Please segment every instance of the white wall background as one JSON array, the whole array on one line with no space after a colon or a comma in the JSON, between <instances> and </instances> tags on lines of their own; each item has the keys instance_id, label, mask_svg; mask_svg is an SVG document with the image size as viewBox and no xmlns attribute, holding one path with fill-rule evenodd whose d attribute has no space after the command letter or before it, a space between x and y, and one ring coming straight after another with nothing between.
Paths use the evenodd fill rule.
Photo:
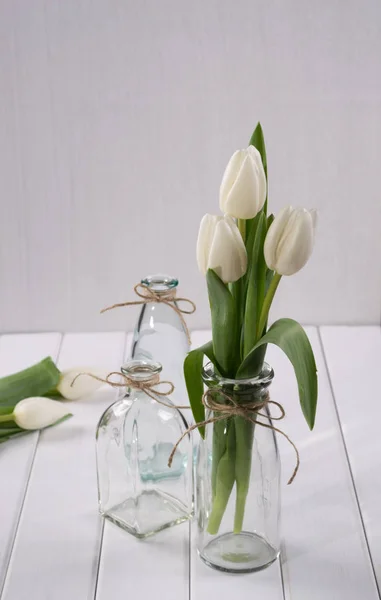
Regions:
<instances>
[{"instance_id":1,"label":"white wall background","mask_svg":"<svg viewBox=\"0 0 381 600\"><path fill-rule=\"evenodd\" d=\"M0 331L113 329L133 326L136 314L134 308L99 316L101 306L132 298L132 285L149 272L162 271L180 276L182 293L198 302L198 313L190 321L191 327L207 326L209 317L204 281L197 271L194 254L199 220L203 213L218 211L218 190L224 166L235 148L245 147L258 118L264 127L268 151L271 207L274 212L287 203L319 208L320 222L316 250L307 269L282 283L273 316L291 316L305 323L379 323L381 302L381 3L377 0L191 0L1 0L0 5Z\"/></svg>"}]
</instances>

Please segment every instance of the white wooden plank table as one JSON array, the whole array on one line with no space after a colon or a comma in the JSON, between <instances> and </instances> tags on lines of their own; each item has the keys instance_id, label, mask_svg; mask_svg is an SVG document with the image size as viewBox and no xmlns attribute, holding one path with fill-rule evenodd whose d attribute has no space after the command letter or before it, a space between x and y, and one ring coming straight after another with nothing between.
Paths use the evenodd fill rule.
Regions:
<instances>
[{"instance_id":1,"label":"white wooden plank table","mask_svg":"<svg viewBox=\"0 0 381 600\"><path fill-rule=\"evenodd\" d=\"M197 558L195 546L196 523L185 523L146 541L139 541L98 517L94 449L94 431L101 413L114 399L114 390L103 388L92 396L70 404L74 417L55 428L0 444L0 600L114 600L160 598L167 600L204 600L215 597L221 600L262 598L268 600L378 600L381 582L381 407L378 382L381 360L381 330L377 327L311 327L306 329L314 348L319 372L319 405L315 431L309 432L300 411L292 368L282 353L274 347L269 348L268 358L276 373L271 396L284 405L288 416L283 427L299 447L302 462L299 474L291 487L285 484L293 467L294 455L288 445L279 438L283 467L283 539L281 559L264 572L248 575L227 575L209 569ZM97 365L115 370L123 361L130 341L124 333L62 334L49 333L0 336L0 376L19 370L50 354L61 368L80 365ZM209 338L208 332L193 332L193 342L196 346Z\"/></svg>"}]
</instances>

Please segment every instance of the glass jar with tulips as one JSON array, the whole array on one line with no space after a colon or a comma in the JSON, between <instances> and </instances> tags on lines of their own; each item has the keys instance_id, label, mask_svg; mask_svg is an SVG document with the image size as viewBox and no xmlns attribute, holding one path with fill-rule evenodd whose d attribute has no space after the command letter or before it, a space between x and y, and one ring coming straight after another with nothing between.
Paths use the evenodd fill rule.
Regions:
<instances>
[{"instance_id":1,"label":"glass jar with tulips","mask_svg":"<svg viewBox=\"0 0 381 600\"><path fill-rule=\"evenodd\" d=\"M307 263L313 248L316 220L315 211L287 206L275 216L267 212L267 161L262 130L258 123L247 149L234 152L225 170L220 189L220 205L223 215L205 215L201 222L197 246L197 259L200 270L206 277L211 311L212 340L203 346L190 352L185 360L184 370L188 393L195 420L201 436L197 469L198 553L208 565L224 571L247 572L264 568L279 556L280 488L280 468L276 434L286 435L274 421L284 417L283 407L270 398L269 389L274 373L264 360L268 343L275 344L283 350L293 365L298 385L300 404L308 426L313 429L317 400L317 376L314 356L308 339L302 327L295 320L283 318L268 326L269 310L282 277L293 275ZM203 369L204 357L209 358L210 364Z\"/></svg>"}]
</instances>

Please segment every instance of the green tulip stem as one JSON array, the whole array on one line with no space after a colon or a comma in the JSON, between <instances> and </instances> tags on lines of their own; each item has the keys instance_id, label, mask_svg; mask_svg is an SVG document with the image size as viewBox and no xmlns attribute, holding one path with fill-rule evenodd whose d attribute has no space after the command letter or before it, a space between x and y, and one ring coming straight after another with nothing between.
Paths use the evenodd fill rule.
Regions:
<instances>
[{"instance_id":1,"label":"green tulip stem","mask_svg":"<svg viewBox=\"0 0 381 600\"><path fill-rule=\"evenodd\" d=\"M10 414L0 415L0 423L5 422L13 421L14 420L14 416L13 413L8 413Z\"/></svg>"},{"instance_id":2,"label":"green tulip stem","mask_svg":"<svg viewBox=\"0 0 381 600\"><path fill-rule=\"evenodd\" d=\"M236 487L236 501L234 523L234 533L237 534L242 531L245 511L246 499L249 491L252 459L252 451L254 436L254 423L240 416L235 416L234 419L236 438L235 471Z\"/></svg>"},{"instance_id":3,"label":"green tulip stem","mask_svg":"<svg viewBox=\"0 0 381 600\"><path fill-rule=\"evenodd\" d=\"M219 463L226 450L226 438L225 431L227 426L227 422L225 420L221 420L214 423L213 428L212 472L211 474L212 484L212 493L213 501L216 495L217 479L217 475Z\"/></svg>"},{"instance_id":4,"label":"green tulip stem","mask_svg":"<svg viewBox=\"0 0 381 600\"><path fill-rule=\"evenodd\" d=\"M216 465L215 479L214 483L215 487L215 491L213 499L211 512L209 518L207 532L213 535L217 534L228 503L235 481L235 458L236 442L234 422L231 418L226 425L227 432L225 433L226 447L223 454ZM216 460L215 456L212 460ZM213 432L216 434L216 430Z\"/></svg>"},{"instance_id":5,"label":"green tulip stem","mask_svg":"<svg viewBox=\"0 0 381 600\"><path fill-rule=\"evenodd\" d=\"M262 338L268 317L269 311L274 297L282 276L278 273L275 272L265 297L263 303L258 323L257 334L257 341Z\"/></svg>"}]
</instances>

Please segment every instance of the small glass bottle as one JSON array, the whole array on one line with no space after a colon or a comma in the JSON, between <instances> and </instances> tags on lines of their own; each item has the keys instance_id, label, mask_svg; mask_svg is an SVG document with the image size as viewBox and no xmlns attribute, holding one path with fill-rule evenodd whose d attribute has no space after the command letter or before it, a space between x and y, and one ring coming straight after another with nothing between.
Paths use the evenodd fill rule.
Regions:
<instances>
[{"instance_id":1,"label":"small glass bottle","mask_svg":"<svg viewBox=\"0 0 381 600\"><path fill-rule=\"evenodd\" d=\"M132 387L127 389L125 394L105 411L98 424L96 438L99 512L106 518L138 538L145 538L163 529L192 518L193 510L193 492L192 441L189 434L182 440L174 457L172 467L168 468L168 460L173 447L186 429L186 422L167 396L155 396L154 388L149 389L150 396L144 390ZM137 385L157 380L162 367L159 363L137 360L132 360L120 369L131 381L135 381Z\"/></svg>"},{"instance_id":2,"label":"small glass bottle","mask_svg":"<svg viewBox=\"0 0 381 600\"><path fill-rule=\"evenodd\" d=\"M162 378L171 381L174 385L175 391L172 397L177 405L183 405L188 403L188 397L186 391L183 373L183 362L190 349L190 345L187 332L180 316L171 306L162 302L148 302L142 306L135 330L131 350L131 357L135 359L159 361L162 366ZM178 280L166 275L156 275L147 277L141 281L142 285L150 289L158 296L169 297L173 294L173 304L178 307L175 297Z\"/></svg>"},{"instance_id":3,"label":"small glass bottle","mask_svg":"<svg viewBox=\"0 0 381 600\"><path fill-rule=\"evenodd\" d=\"M213 365L209 363L203 370L203 380L207 387L213 391L213 400L222 405L227 402L227 396L233 399L236 404L262 405L258 413L252 413L255 423L242 416L230 416L205 426L205 439L200 440L197 465L197 510L198 532L197 546L200 557L207 565L226 572L250 572L263 569L278 558L280 550L280 461L275 433L271 428L272 424L268 406L263 406L274 375L273 370L265 362L262 372L257 377L244 380L234 380L223 378L215 372ZM205 419L223 416L218 412L208 410Z\"/></svg>"}]
</instances>

